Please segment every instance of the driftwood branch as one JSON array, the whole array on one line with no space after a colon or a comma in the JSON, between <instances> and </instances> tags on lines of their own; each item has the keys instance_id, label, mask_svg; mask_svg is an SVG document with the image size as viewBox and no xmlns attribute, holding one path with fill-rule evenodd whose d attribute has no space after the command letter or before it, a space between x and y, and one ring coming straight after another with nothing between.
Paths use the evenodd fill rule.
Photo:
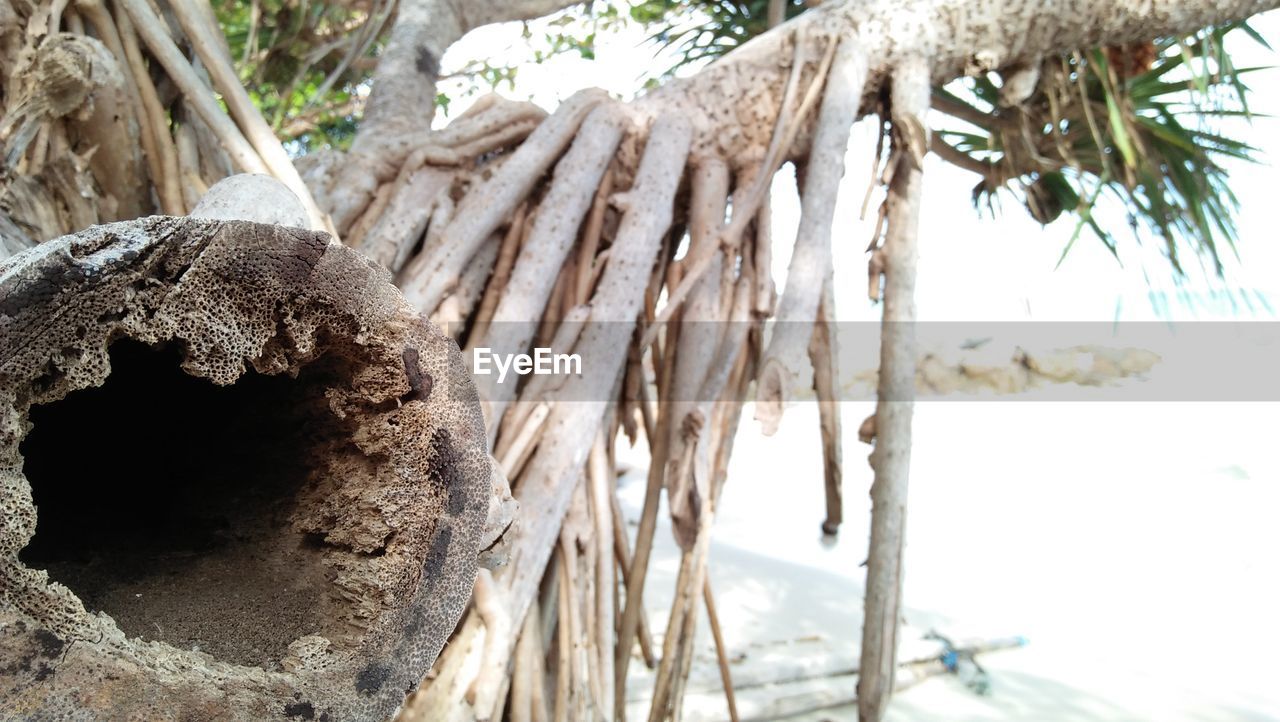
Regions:
<instances>
[{"instance_id":1,"label":"driftwood branch","mask_svg":"<svg viewBox=\"0 0 1280 722\"><path fill-rule=\"evenodd\" d=\"M674 195L683 171L693 130L679 118L661 118L650 132L631 193L634 200L632 210L624 214L616 247L593 300L590 319L575 347L585 360L582 376L568 379L560 392L567 399L605 399L616 385L627 351L627 343L643 298L644 285L671 220ZM530 461L515 492L525 516L511 539L511 562L495 576L510 618L522 622L536 593L588 455L608 405L601 401L556 402L551 411L540 446ZM458 688L434 683L418 701L423 709L451 709L450 700L461 700ZM474 654L466 645L452 645L444 656L445 663ZM502 641L509 654L516 640L514 634ZM463 631L475 624L470 618Z\"/></svg>"}]
</instances>

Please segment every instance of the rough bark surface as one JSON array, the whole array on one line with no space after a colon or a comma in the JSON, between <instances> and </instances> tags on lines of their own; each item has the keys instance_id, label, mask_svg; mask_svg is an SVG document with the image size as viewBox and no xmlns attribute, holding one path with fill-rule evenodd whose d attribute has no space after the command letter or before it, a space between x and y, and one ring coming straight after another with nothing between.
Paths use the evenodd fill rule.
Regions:
<instances>
[{"instance_id":1,"label":"rough bark surface","mask_svg":"<svg viewBox=\"0 0 1280 722\"><path fill-rule=\"evenodd\" d=\"M707 376L714 368L721 334L721 271L717 232L724 222L730 185L730 172L727 164L720 158L703 159L690 169L690 253L710 252L715 260L691 292L681 317L680 352L676 357L669 408L676 423L672 425L669 433L665 480L673 533L682 550L691 551L697 538L702 506L710 503L710 485L706 474L693 474L693 450L689 448L698 445L699 434L686 426L693 422L689 415L698 413L701 399L700 391Z\"/></svg>"},{"instance_id":2,"label":"rough bark surface","mask_svg":"<svg viewBox=\"0 0 1280 722\"><path fill-rule=\"evenodd\" d=\"M883 716L894 687L902 589L916 359L914 296L918 250L918 229L923 176L923 159L928 140L925 119L929 106L930 89L928 63L923 57L904 62L895 72L890 95L897 165L889 189L889 227L883 250L885 257L885 281L875 446L870 459L873 468L871 537L868 556L860 670L857 689L860 722L878 722Z\"/></svg>"},{"instance_id":3,"label":"rough bark surface","mask_svg":"<svg viewBox=\"0 0 1280 722\"><path fill-rule=\"evenodd\" d=\"M823 286L831 272L832 229L839 186L844 174L844 161L850 129L856 117L867 72L867 59L855 36L839 41L818 117L802 195L801 216L785 288L777 307L774 331L761 368L757 396L757 417L766 436L776 432L784 404L791 394L801 373L810 369L805 354L821 300Z\"/></svg>"},{"instance_id":4,"label":"rough bark surface","mask_svg":"<svg viewBox=\"0 0 1280 722\"><path fill-rule=\"evenodd\" d=\"M532 224L529 236L523 245L493 316L494 330L488 331L479 346L491 347L502 353L520 353L528 347L557 276L576 238L579 226L591 203L597 187L622 138L627 119L617 106L609 102L597 108L587 117L572 146L557 165L544 201ZM496 420L514 393L514 387L497 385L491 376L479 380L491 425L496 430Z\"/></svg>"},{"instance_id":5,"label":"rough bark surface","mask_svg":"<svg viewBox=\"0 0 1280 722\"><path fill-rule=\"evenodd\" d=\"M480 407L455 345L404 302L384 272L320 233L238 221L154 217L102 226L49 242L0 264L0 664L0 708L21 718L382 720L392 714L434 661L468 602L492 489ZM250 453L243 448L207 448L210 439L166 437L183 452L176 462L144 434L125 453L130 471L84 484L48 473L49 457L93 447L91 438L39 438L58 407L106 390L136 362L122 352L131 343L135 355L164 353L178 385L163 409L110 408L121 424L159 414L161 426L182 415L183 407L248 384L283 384L283 402L252 428L291 439L297 454L246 458L242 468L220 466L220 459ZM126 494L139 476L168 457L174 482L198 498L215 531L189 548L114 547L112 525L90 514L79 520L107 537L84 538L69 555L45 545L59 495ZM236 480L209 477L204 468L231 468L254 476L242 500L217 491ZM88 460L86 469L111 468L110 458ZM147 384L168 383L158 375L144 377Z\"/></svg>"},{"instance_id":6,"label":"rough bark surface","mask_svg":"<svg viewBox=\"0 0 1280 722\"><path fill-rule=\"evenodd\" d=\"M862 113L871 111L874 99L898 63L917 55L931 58L930 78L937 85L963 76L979 57L994 69L1020 64L1029 58L1086 47L1147 41L1158 36L1192 32L1211 24L1243 19L1277 6L1276 0L1182 0L1153 3L1148 0L1056 0L1036 3L1001 0L969 0L949 2L886 0L828 0L773 31L756 37L698 74L668 83L637 100L634 105L639 114L680 113L695 126L694 154L720 155L744 166L760 161L769 143L769 135L778 113L796 43L820 44L832 37L857 36L869 62ZM795 157L808 147L808 139L803 133L789 157ZM808 53L812 65L817 53Z\"/></svg>"},{"instance_id":7,"label":"rough bark surface","mask_svg":"<svg viewBox=\"0 0 1280 722\"><path fill-rule=\"evenodd\" d=\"M374 88L354 147L358 153L370 146L382 145L390 137L429 128L434 111L441 58L447 49L469 31L492 23L534 19L580 3L583 0L507 0L500 2L469 2L457 0L404 0L398 7L398 19L394 26L374 77Z\"/></svg>"}]
</instances>

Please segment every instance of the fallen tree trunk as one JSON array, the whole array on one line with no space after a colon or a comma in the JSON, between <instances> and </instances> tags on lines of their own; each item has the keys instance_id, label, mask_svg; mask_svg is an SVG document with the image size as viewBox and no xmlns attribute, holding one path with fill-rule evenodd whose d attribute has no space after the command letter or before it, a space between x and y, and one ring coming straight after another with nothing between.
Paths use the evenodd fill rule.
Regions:
<instances>
[{"instance_id":1,"label":"fallen tree trunk","mask_svg":"<svg viewBox=\"0 0 1280 722\"><path fill-rule=\"evenodd\" d=\"M324 234L241 221L157 217L102 226L51 241L0 264L0 666L0 708L18 716L171 719L179 710L200 719L285 719L380 720L390 717L430 667L469 601L491 495L490 465L478 401L455 345L408 306L383 272Z\"/></svg>"}]
</instances>

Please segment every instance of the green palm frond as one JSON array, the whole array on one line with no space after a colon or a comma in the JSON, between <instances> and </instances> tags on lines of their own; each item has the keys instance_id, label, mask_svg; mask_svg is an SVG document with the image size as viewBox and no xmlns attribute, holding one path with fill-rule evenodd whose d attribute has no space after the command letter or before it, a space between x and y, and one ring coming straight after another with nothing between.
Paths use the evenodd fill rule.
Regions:
<instances>
[{"instance_id":1,"label":"green palm frond","mask_svg":"<svg viewBox=\"0 0 1280 722\"><path fill-rule=\"evenodd\" d=\"M631 19L645 27L658 27L647 39L658 47L674 51L677 61L660 74L657 79L670 76L685 68L696 66L724 55L768 29L767 15L769 0L643 0L631 6ZM802 0L787 0L786 17L791 18L806 10Z\"/></svg>"},{"instance_id":2,"label":"green palm frond","mask_svg":"<svg viewBox=\"0 0 1280 722\"><path fill-rule=\"evenodd\" d=\"M1233 121L1252 119L1246 76L1260 68L1237 68L1226 49L1225 36L1237 31L1263 42L1246 22L1207 28L1189 37L1160 38L1148 45L1088 50L1044 61L1038 90L1017 108L999 107L999 87L988 77L969 79L935 91L937 108L966 123L962 132L945 125L939 132L939 141L949 144L965 167L983 172L984 179L975 190L975 202L982 205L990 195L1008 191L1019 197L1036 220L1048 224L1064 213L1076 216L1077 229L1063 255L1086 226L1115 254L1117 240L1094 219L1094 204L1105 198L1124 207L1135 230L1144 229L1164 243L1165 255L1178 274L1184 273L1183 258L1187 250L1205 260L1214 273L1222 273L1222 252L1235 250L1238 203L1230 188L1224 160L1257 161L1258 149L1224 129Z\"/></svg>"}]
</instances>

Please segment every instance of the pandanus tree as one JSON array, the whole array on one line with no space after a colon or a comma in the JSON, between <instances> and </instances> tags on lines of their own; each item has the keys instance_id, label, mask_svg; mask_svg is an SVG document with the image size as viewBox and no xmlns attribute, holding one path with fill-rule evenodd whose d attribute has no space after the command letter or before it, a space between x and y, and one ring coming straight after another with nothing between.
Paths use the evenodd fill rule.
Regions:
<instances>
[{"instance_id":1,"label":"pandanus tree","mask_svg":"<svg viewBox=\"0 0 1280 722\"><path fill-rule=\"evenodd\" d=\"M424 574L451 574L447 588L475 588L463 615L438 660L416 653L406 673L426 674L419 688L380 692L387 674L358 673L356 692L404 701L402 719L622 719L634 649L657 670L649 719L679 718L701 606L716 619L706 568L714 517L745 398L753 396L766 432L776 428L792 390L811 379L821 402L832 528L839 520L840 424L835 393L834 294L848 285L831 264L835 205L851 125L876 115L883 129L875 179L886 191L869 257L869 290L883 307L878 405L863 429L873 444L873 511L857 699L861 719L880 720L894 686L915 372L913 297L924 158L930 151L979 175L975 200L1012 192L1042 223L1068 212L1112 245L1119 242L1091 214L1103 192L1115 195L1165 240L1175 266L1185 245L1217 264L1218 242L1233 240L1231 196L1220 159L1250 156L1249 145L1182 119L1238 110L1211 104L1224 90L1245 91L1221 39L1270 0L1030 3L1003 0L638 3L632 13L693 61L717 60L624 103L592 88L578 91L552 112L489 94L438 130L432 130L443 53L465 33L487 24L540 17L578 4L569 0L286 2L206 5L198 0L0 3L5 157L0 223L6 254L94 225L152 214L187 215L209 187L235 171L273 175L301 201L297 217L385 267L412 308L446 327L462 347L519 353L534 345L582 355L582 374L558 384L535 378L519 386L476 377L489 449L521 508L501 545L484 551L495 567L426 565ZM683 556L661 650L654 649L642 599L662 495ZM780 292L771 280L770 187L786 162L796 166L802 206L792 259ZM646 438L652 459L639 530L629 537L616 500L612 443L619 433ZM401 402L424 398L416 359L382 354L408 376ZM358 607L375 585L323 590ZM250 220L272 220L266 198L248 198ZM443 634L435 624L405 632L439 637L413 649L441 649ZM395 707L354 705L343 712L381 718ZM310 702L277 713L325 715ZM81 239L66 246L71 255L98 242ZM382 554L400 554L393 535Z\"/></svg>"}]
</instances>

